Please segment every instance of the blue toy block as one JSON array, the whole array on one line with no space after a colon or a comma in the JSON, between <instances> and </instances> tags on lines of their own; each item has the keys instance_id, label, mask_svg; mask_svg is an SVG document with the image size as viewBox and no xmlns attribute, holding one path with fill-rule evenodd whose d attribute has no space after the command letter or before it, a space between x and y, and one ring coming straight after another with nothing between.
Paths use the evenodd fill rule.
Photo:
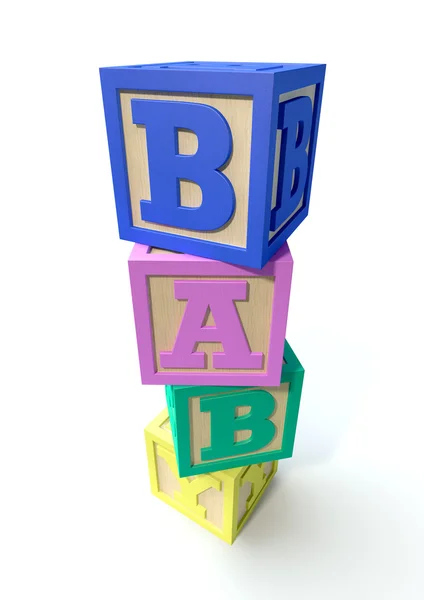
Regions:
<instances>
[{"instance_id":1,"label":"blue toy block","mask_svg":"<svg viewBox=\"0 0 424 600\"><path fill-rule=\"evenodd\" d=\"M325 70L325 65L302 64L185 62L104 68L100 71L120 237L133 242L261 269L307 215L308 211Z\"/></svg>"}]
</instances>

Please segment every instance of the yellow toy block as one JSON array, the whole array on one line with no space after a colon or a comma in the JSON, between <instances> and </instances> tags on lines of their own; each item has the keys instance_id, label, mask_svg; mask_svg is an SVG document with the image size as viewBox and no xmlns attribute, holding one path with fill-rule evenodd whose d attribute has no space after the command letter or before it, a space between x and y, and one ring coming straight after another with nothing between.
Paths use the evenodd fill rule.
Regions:
<instances>
[{"instance_id":1,"label":"yellow toy block","mask_svg":"<svg viewBox=\"0 0 424 600\"><path fill-rule=\"evenodd\" d=\"M257 464L183 478L179 478L168 412L165 408L146 428L145 433L151 488L153 494L226 542L232 544L251 514L262 495L277 471L278 461Z\"/></svg>"}]
</instances>

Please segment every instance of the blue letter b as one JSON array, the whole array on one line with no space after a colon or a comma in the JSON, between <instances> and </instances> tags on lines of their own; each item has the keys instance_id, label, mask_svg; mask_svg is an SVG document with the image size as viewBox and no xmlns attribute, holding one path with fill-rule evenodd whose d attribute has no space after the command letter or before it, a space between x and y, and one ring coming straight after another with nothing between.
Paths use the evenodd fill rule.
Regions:
<instances>
[{"instance_id":1,"label":"blue letter b","mask_svg":"<svg viewBox=\"0 0 424 600\"><path fill-rule=\"evenodd\" d=\"M278 120L278 127L282 132L279 172L279 178L277 190L277 200L276 205L271 214L270 230L275 231L295 212L301 200L306 185L309 167L307 148L310 137L312 124L312 102L308 96L302 96L280 104Z\"/></svg>"},{"instance_id":2,"label":"blue letter b","mask_svg":"<svg viewBox=\"0 0 424 600\"><path fill-rule=\"evenodd\" d=\"M233 188L227 177L217 169L225 164L232 152L232 134L227 122L221 113L211 106L186 102L132 99L131 103L133 123L145 125L146 130L151 196L151 201L141 200L142 216L144 220L164 225L200 231L213 231L223 226L231 217L235 208L235 197ZM192 181L199 185L202 191L202 204L195 208L181 206L179 179ZM198 139L198 151L192 155L180 155L178 149L178 129L188 129L195 133Z\"/></svg>"}]
</instances>

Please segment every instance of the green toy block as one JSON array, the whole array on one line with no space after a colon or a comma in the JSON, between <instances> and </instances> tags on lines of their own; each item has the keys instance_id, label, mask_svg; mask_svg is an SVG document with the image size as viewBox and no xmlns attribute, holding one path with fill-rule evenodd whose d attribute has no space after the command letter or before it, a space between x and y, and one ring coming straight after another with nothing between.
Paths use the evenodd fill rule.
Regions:
<instances>
[{"instance_id":1,"label":"green toy block","mask_svg":"<svg viewBox=\"0 0 424 600\"><path fill-rule=\"evenodd\" d=\"M279 386L272 387L184 386L166 385L166 396L179 473L180 477L185 477L259 463L292 457L304 374L304 369L286 340L284 351L284 362Z\"/></svg>"}]
</instances>

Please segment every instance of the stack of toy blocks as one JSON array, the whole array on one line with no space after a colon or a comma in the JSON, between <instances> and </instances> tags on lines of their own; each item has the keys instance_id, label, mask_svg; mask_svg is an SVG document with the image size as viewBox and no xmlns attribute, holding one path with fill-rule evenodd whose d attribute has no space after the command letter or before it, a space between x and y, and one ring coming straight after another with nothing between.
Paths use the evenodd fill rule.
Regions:
<instances>
[{"instance_id":1,"label":"stack of toy blocks","mask_svg":"<svg viewBox=\"0 0 424 600\"><path fill-rule=\"evenodd\" d=\"M293 263L286 240L308 213L325 69L324 65L297 64L185 62L100 69L120 237L136 243L128 260L141 372L143 384L165 384L167 408L145 429L152 493L231 544L275 474L278 460L292 456L304 371L285 337Z\"/></svg>"}]
</instances>

